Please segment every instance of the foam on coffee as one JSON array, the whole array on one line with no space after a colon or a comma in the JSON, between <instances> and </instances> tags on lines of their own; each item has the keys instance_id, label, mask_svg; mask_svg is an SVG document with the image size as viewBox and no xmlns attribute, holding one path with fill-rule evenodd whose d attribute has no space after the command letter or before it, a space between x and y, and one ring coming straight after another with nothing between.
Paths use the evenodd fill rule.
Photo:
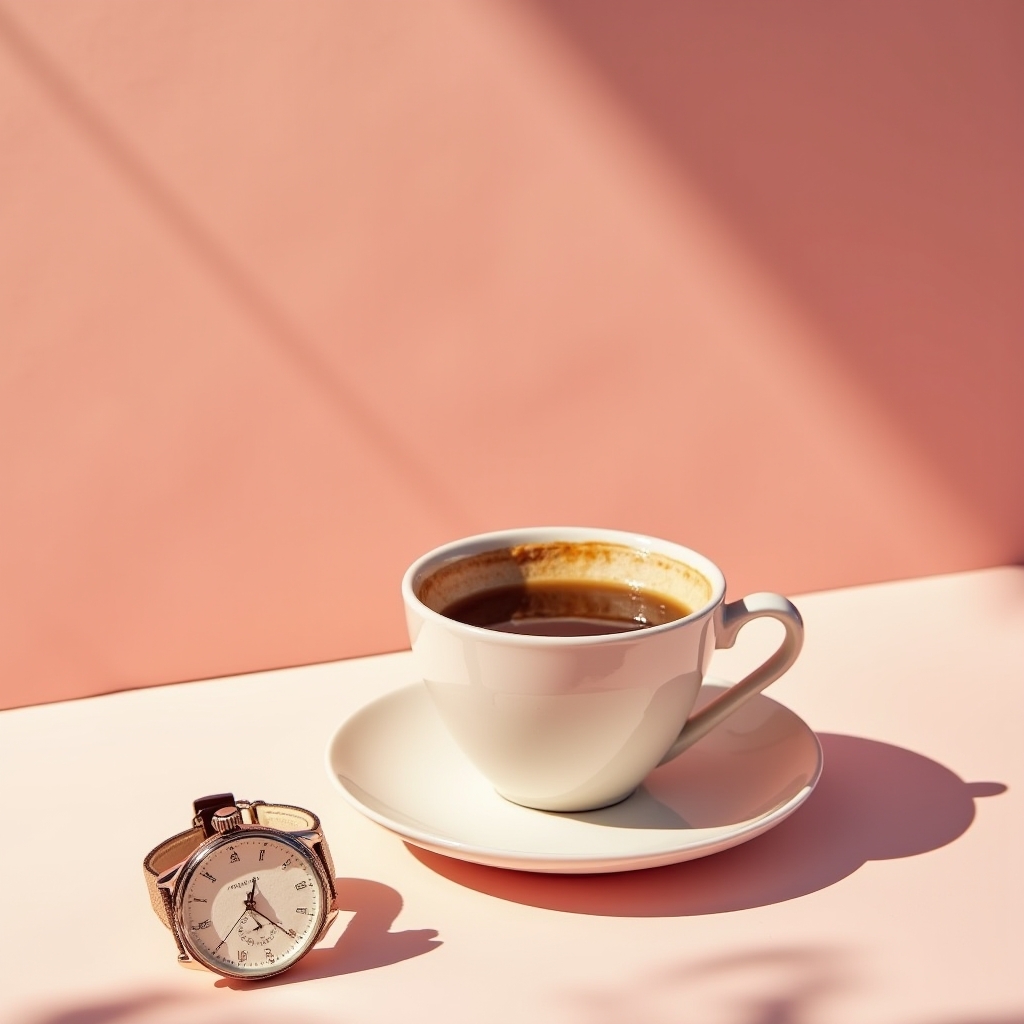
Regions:
<instances>
[{"instance_id":1,"label":"foam on coffee","mask_svg":"<svg viewBox=\"0 0 1024 1024\"><path fill-rule=\"evenodd\" d=\"M521 545L475 553L442 566L417 584L417 596L426 606L439 613L464 604L476 594L542 584L586 585L609 583L663 595L687 609L699 610L712 599L712 585L704 575L692 567L656 552L607 542L578 542L557 541Z\"/></svg>"}]
</instances>

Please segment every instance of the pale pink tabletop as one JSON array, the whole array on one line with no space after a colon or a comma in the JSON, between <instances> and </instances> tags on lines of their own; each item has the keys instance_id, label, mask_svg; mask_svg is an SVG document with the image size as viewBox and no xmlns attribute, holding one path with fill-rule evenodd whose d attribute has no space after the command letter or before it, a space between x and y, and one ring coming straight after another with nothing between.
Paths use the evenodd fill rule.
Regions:
<instances>
[{"instance_id":1,"label":"pale pink tabletop","mask_svg":"<svg viewBox=\"0 0 1024 1024\"><path fill-rule=\"evenodd\" d=\"M807 624L807 646L796 668L769 692L817 731L826 756L823 778L808 803L770 833L714 857L647 871L574 877L507 872L417 851L346 804L324 770L324 750L340 722L375 696L415 681L407 653L124 693L0 713L0 770L3 780L2 1011L4 1024L235 1024L429 1021L701 1024L1007 1024L1024 1014L1024 882L1024 755L1024 568L1005 568L809 595L797 599ZM319 813L336 856L340 915L320 947L293 971L262 985L237 985L176 965L173 941L150 910L140 864L150 846L188 825L193 797L226 789L243 798L296 803ZM734 679L773 642L770 624L715 658L714 674Z\"/></svg>"}]
</instances>

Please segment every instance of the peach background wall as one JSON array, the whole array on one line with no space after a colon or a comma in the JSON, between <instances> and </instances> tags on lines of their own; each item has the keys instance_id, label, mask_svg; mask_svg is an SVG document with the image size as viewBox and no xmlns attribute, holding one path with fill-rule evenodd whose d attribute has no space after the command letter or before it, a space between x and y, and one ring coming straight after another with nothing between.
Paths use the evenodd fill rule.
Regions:
<instances>
[{"instance_id":1,"label":"peach background wall","mask_svg":"<svg viewBox=\"0 0 1024 1024\"><path fill-rule=\"evenodd\" d=\"M766 588L795 592L1018 561L1024 554L1024 187L1024 5L1011 2L596 2L592 0L292 0L0 0L0 403L2 458L0 706L396 649L406 645L397 580L421 550L465 533L526 523L589 523L650 531L702 548L725 568L732 593Z\"/></svg>"}]
</instances>

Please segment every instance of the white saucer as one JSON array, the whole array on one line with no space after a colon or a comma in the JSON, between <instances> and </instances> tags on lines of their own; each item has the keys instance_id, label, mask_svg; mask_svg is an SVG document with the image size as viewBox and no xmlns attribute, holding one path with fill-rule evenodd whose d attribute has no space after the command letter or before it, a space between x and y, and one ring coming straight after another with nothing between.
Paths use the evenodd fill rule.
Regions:
<instances>
[{"instance_id":1,"label":"white saucer","mask_svg":"<svg viewBox=\"0 0 1024 1024\"><path fill-rule=\"evenodd\" d=\"M422 683L390 693L363 707L339 727L327 748L327 771L347 800L368 817L420 848L459 859L502 868L554 873L598 873L654 867L706 856L752 839L780 823L807 799L820 777L823 756L816 736L797 715L763 695L752 699L703 740L669 764L655 770L633 796L618 805L596 811L566 814L530 810L502 799L463 756L441 722ZM705 685L701 700L711 699L722 687Z\"/></svg>"}]
</instances>

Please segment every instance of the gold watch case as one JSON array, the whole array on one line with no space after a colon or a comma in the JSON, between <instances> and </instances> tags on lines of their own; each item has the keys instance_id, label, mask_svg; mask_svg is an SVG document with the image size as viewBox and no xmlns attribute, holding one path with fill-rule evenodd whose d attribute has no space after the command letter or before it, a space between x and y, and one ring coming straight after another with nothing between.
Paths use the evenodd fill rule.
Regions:
<instances>
[{"instance_id":1,"label":"gold watch case","mask_svg":"<svg viewBox=\"0 0 1024 1024\"><path fill-rule=\"evenodd\" d=\"M217 833L203 838L202 828L196 829L201 840L184 860L156 876L154 908L173 932L179 952L178 961L187 966L202 967L229 978L255 980L273 977L297 963L313 948L335 918L333 868L318 821L308 812L278 804L274 810L306 814L316 829L286 831L261 823L245 824L237 807L223 808ZM184 834L157 848L147 859L147 870L152 874L156 853L188 835Z\"/></svg>"}]
</instances>

